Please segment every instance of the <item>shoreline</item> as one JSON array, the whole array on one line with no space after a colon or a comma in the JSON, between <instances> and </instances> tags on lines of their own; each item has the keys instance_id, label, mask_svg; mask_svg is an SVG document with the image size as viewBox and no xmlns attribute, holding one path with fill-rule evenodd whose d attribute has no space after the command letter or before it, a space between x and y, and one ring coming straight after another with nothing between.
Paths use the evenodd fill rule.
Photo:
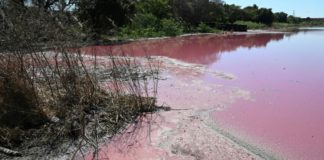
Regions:
<instances>
[{"instance_id":1,"label":"shoreline","mask_svg":"<svg viewBox=\"0 0 324 160\"><path fill-rule=\"evenodd\" d=\"M235 97L233 101L230 99L226 99L227 95L218 94L225 99L218 99L213 101L208 93L214 89L207 89L199 80L195 79L178 78L179 71L167 76L169 80L170 78L172 83L167 84L164 88L172 87L177 89L171 89L171 95L162 97L169 106L178 111L157 113L167 119L164 125L152 132L149 141L143 141L143 139L138 139L140 146L126 150L134 154L127 158L127 153L123 153L123 158L131 160L136 159L148 159L145 154L139 155L134 153L143 153L142 148L150 150L152 159L156 159L163 158L172 160L175 159L188 159L198 157L202 159L207 159L212 156L217 157L212 153L217 153L221 156L229 156L228 159L248 159L282 159L283 155L269 150L266 145L264 146L239 136L235 136L235 132L230 133L219 126L212 120L210 116L205 116L214 110L221 110L223 106L227 107L237 99L245 99L244 97L240 97L237 91L229 89L233 94L230 95ZM202 72L196 70L202 70L206 74L206 70L194 66L190 67L191 63L178 62L177 60L161 57L169 67L172 72L180 68L190 72L184 72L187 74L192 72L191 68L197 72ZM248 32L213 34L189 34L178 36L179 37L191 36L212 35L218 36L256 34L277 34L294 33L288 32L269 30L251 30ZM222 86L214 88L225 94L228 88ZM200 101L208 104L198 103L193 95L199 95L204 99ZM155 40L175 37L161 37L156 38L137 40L135 41ZM184 96L189 96L185 98L180 97L175 94L179 89ZM120 158L121 154L114 151L115 157L113 159ZM151 153L155 153L159 157L154 157ZM217 143L214 147L210 143ZM227 159L223 157L218 157L218 159ZM218 78L224 78L217 74ZM200 137L207 137L207 139L199 138ZM230 77L228 80L234 79ZM182 110L190 110L188 111L180 111ZM195 129L196 126L200 130ZM188 91L191 89L193 92ZM194 92L201 91L198 93Z\"/></svg>"},{"instance_id":2,"label":"shoreline","mask_svg":"<svg viewBox=\"0 0 324 160\"><path fill-rule=\"evenodd\" d=\"M155 57L162 60L164 73L163 77L167 77L167 80L160 82L160 93L158 96L158 103L162 105L166 104L172 108L169 112L158 112L153 115L154 119L150 124L144 124L130 139L126 129L121 135L116 135L116 140L108 141L103 144L99 154L101 159L108 158L116 160L155 159L161 159L176 160L187 159L191 160L198 159L210 160L221 159L277 159L276 157L257 147L223 130L215 123L209 115L210 112L224 109L237 100L242 99L249 100L251 95L242 89L210 84L205 84L198 78L192 75L182 77L179 73L181 70L195 72L206 72L201 68L197 68L194 64L181 62L173 59L161 57ZM230 81L233 79L228 79L222 75L216 75L218 78ZM194 94L199 95L199 99L192 98ZM181 90L181 95L176 93ZM93 154L89 152L87 157ZM188 66L193 65L193 67Z\"/></svg>"},{"instance_id":3,"label":"shoreline","mask_svg":"<svg viewBox=\"0 0 324 160\"><path fill-rule=\"evenodd\" d=\"M241 138L237 137L221 128L217 123L210 115L212 112L221 110L229 106L233 101L229 102L224 102L229 104L220 103L216 104L211 102L201 108L201 106L191 110L191 116L197 117L201 119L200 125L203 126L212 133L216 134L215 136L223 137L227 141L236 145L237 149L241 149L245 152L250 154L257 159L265 159L270 160L281 159L277 157L278 156L268 152L264 149L257 147L256 144L252 144L245 140ZM237 96L237 97L233 99L239 99L250 100L250 95L246 95L242 96L241 93L246 91L239 89L237 91L233 90L231 91L234 97ZM226 80L232 80L236 78L229 79L224 76L223 75L227 75L236 76L229 73L224 73L221 75L216 75L218 78ZM171 65L180 65L176 67L180 67L183 62L177 63L177 60L167 58L166 61L171 61L174 63ZM196 86L190 86L194 91L195 89L194 87L200 88L208 84L197 83L199 84L193 84ZM179 104L173 104L175 105L170 107L178 108L175 106L182 106ZM206 99L201 100L201 102L206 102L211 96ZM210 90L207 89L207 91L203 91L204 93L209 94ZM186 121L182 122L178 122L182 125L185 125ZM216 105L217 107L210 107L208 106ZM184 65L186 66L190 65L190 63ZM199 70L197 67L193 70ZM204 73L211 74L207 71ZM193 105L199 106L197 103ZM202 136L205 134L201 132ZM195 66L195 64L191 64L191 65ZM209 87L213 88L212 86Z\"/></svg>"},{"instance_id":4,"label":"shoreline","mask_svg":"<svg viewBox=\"0 0 324 160\"><path fill-rule=\"evenodd\" d=\"M211 120L210 118L206 125L213 129L214 130L220 135L225 137L229 140L241 147L257 156L261 159L272 160L276 160L281 158L278 158L278 155L276 155L267 151L264 149L258 147L254 144L247 142L248 141L243 138L240 138L231 133L230 132L223 129L219 126L215 120ZM210 111L202 114L208 114L214 111Z\"/></svg>"},{"instance_id":5,"label":"shoreline","mask_svg":"<svg viewBox=\"0 0 324 160\"><path fill-rule=\"evenodd\" d=\"M166 126L162 127L162 130L152 131L153 146L150 139L150 143L141 141L141 139L135 139L147 148L151 149L153 154L155 150L158 151L160 156L170 160L180 158L186 155L190 160L191 152L198 150L199 156L206 154L216 156L214 153L224 154L222 156L242 156L238 159L248 159L252 158L259 159L278 159L276 156L248 142L241 138L239 138L225 131L219 126L212 119L208 114L213 111L221 110L229 105L238 99L249 99L249 94L242 96L241 92L246 92L246 90L229 88L220 84L213 86L205 85L198 79L194 75L203 73L211 75L224 80L231 80L236 78L235 75L230 74L219 71L215 72L211 72L205 69L203 65L197 65L193 63L183 62L173 58L168 58L167 56L156 57L154 58L161 60L165 66L163 67L164 71L162 72L170 72L165 76L172 81L166 82L164 92L171 87L171 96L165 95L162 96L162 105L166 102L174 111L158 113L156 114L161 114L165 119L170 118L167 122ZM207 148L213 152L204 153L199 150L199 146L190 146L196 142L193 142L184 144L183 142L171 143L175 139L163 139L163 134L174 134L175 132L179 134L171 136L178 136L179 139L184 139L182 136L186 137L188 142L194 137L201 136L209 138L215 136L213 140L209 139L199 139L196 141L201 142L203 148ZM187 34L178 37L209 35L221 36L236 35L261 34L279 34L290 33L288 32L279 32L260 30L254 30L247 32L238 32L219 34ZM189 126L192 122L196 123L195 127L201 127L205 132L198 131ZM187 126L181 129L191 129L194 133L184 133L177 127ZM207 94L214 93L213 91L218 91L217 95L221 97L221 98L214 100L214 97ZM186 98L177 97L178 90L184 91ZM203 100L198 100L193 97L194 94L201 96ZM178 75L179 73L192 74L187 79L186 76ZM220 142L215 146L211 146L209 141ZM144 40L150 40L171 38L175 37L160 37L162 38L146 39ZM169 143L166 148L160 147L165 145L165 143ZM104 145L109 145L109 140L107 140ZM117 150L112 153L121 152ZM175 102L180 99L181 102ZM208 156L204 158L202 159L208 159ZM126 129L123 133L128 131ZM140 157L145 159L146 157Z\"/></svg>"},{"instance_id":6,"label":"shoreline","mask_svg":"<svg viewBox=\"0 0 324 160\"><path fill-rule=\"evenodd\" d=\"M303 28L323 28L324 26L291 26L293 27L283 28L270 28L272 27L267 28L253 29L249 29L245 32L240 32L232 31L234 32L228 31L223 31L216 33L198 33L200 32L194 33L185 33L177 36L171 37L172 36L153 37L144 37L136 39L129 38L127 39L118 39L118 37L110 40L107 40L112 42L113 45L115 40L116 44L133 42L140 41L155 40L164 39L181 37L194 36L213 35L218 35L222 36L227 35L236 35L255 34L263 34L268 33L276 34L287 33L291 33L296 32L303 31Z\"/></svg>"},{"instance_id":7,"label":"shoreline","mask_svg":"<svg viewBox=\"0 0 324 160\"><path fill-rule=\"evenodd\" d=\"M270 29L253 29L249 30L246 32L240 32L222 31L218 33L187 33L176 36L171 36L151 37L144 37L135 39L131 38L124 39L114 38L106 40L99 40L95 42L94 41L86 43L87 44L89 44L86 46L93 46L100 45L98 46L111 45L119 45L128 43L145 41L156 40L160 40L173 38L177 38L193 36L206 36L210 35L219 36L240 35L257 34L280 34L287 33L291 33L295 32L290 30L284 29L274 29L268 28ZM303 27L298 27L297 30L300 30L298 29Z\"/></svg>"}]
</instances>

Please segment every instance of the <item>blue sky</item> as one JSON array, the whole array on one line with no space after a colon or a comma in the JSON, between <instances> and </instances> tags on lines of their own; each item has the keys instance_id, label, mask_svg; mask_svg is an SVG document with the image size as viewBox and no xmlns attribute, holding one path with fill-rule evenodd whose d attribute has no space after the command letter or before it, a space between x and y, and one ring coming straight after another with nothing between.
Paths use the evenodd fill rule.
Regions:
<instances>
[{"instance_id":1,"label":"blue sky","mask_svg":"<svg viewBox=\"0 0 324 160\"><path fill-rule=\"evenodd\" d=\"M285 12L291 15L293 14L293 11L295 11L295 15L301 17L315 17L313 18L323 17L324 19L324 0L223 0L225 3L230 4L234 4L239 5L243 7L249 6L255 4L257 4L259 7L272 8L274 12L284 11Z\"/></svg>"}]
</instances>

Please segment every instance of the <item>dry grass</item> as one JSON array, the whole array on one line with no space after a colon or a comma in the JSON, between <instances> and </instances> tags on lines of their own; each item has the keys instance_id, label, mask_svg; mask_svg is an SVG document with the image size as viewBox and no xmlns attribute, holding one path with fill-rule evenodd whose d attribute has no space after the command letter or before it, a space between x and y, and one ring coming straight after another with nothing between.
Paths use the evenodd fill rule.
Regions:
<instances>
[{"instance_id":1,"label":"dry grass","mask_svg":"<svg viewBox=\"0 0 324 160\"><path fill-rule=\"evenodd\" d=\"M79 39L84 38L73 35L71 30L76 22L71 21L69 15L55 15L35 9L22 8L11 10L1 8L0 59L0 147L22 150L23 155L29 152L27 148L43 146L43 153L35 153L34 157L40 154L46 154L58 148L62 149L62 144L72 142L75 155L82 152L83 147L91 147L95 149L94 159L99 148L99 139L106 135L113 135L121 131L128 123L138 123L139 118L156 110L155 98L157 91L159 69L155 62L148 58L144 65L138 59L122 56L116 57L111 53L107 53L109 56L99 63L96 56L85 56L80 49Z\"/></svg>"}]
</instances>

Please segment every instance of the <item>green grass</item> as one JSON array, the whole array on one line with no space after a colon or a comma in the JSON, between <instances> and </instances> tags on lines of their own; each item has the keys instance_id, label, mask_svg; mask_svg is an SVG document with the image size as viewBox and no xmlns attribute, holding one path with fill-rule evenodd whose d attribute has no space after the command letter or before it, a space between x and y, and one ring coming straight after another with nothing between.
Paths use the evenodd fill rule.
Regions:
<instances>
[{"instance_id":1,"label":"green grass","mask_svg":"<svg viewBox=\"0 0 324 160\"><path fill-rule=\"evenodd\" d=\"M263 29L268 27L267 25L260 23L253 22L249 21L236 21L235 24L242 25L247 25L248 29Z\"/></svg>"},{"instance_id":2,"label":"green grass","mask_svg":"<svg viewBox=\"0 0 324 160\"><path fill-rule=\"evenodd\" d=\"M310 21L308 22L303 22L299 25L306 26L319 26L324 27L324 21Z\"/></svg>"},{"instance_id":3,"label":"green grass","mask_svg":"<svg viewBox=\"0 0 324 160\"><path fill-rule=\"evenodd\" d=\"M196 29L195 28L196 32L201 33L218 33L221 31L215 28L213 28L204 23L200 23Z\"/></svg>"},{"instance_id":4,"label":"green grass","mask_svg":"<svg viewBox=\"0 0 324 160\"><path fill-rule=\"evenodd\" d=\"M265 24L248 21L236 21L235 24L243 25L247 25L248 29L273 29L277 30L290 31L298 29L300 27L317 26L324 26L324 22L322 21L312 21L308 22L294 23L283 23L275 22L270 26L265 25Z\"/></svg>"}]
</instances>

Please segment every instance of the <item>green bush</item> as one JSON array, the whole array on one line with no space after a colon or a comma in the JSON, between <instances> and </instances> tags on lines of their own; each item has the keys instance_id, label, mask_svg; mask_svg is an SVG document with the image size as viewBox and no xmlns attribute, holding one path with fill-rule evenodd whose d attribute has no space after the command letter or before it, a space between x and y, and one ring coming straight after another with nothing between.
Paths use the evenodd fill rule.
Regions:
<instances>
[{"instance_id":1,"label":"green bush","mask_svg":"<svg viewBox=\"0 0 324 160\"><path fill-rule=\"evenodd\" d=\"M275 22L277 23L273 23L272 28L279 29L283 29L293 27L296 25L288 23L283 23Z\"/></svg>"},{"instance_id":2,"label":"green bush","mask_svg":"<svg viewBox=\"0 0 324 160\"><path fill-rule=\"evenodd\" d=\"M207 25L208 24L202 23L200 23L197 28L197 31L201 33L211 33L215 32L215 30Z\"/></svg>"},{"instance_id":3,"label":"green bush","mask_svg":"<svg viewBox=\"0 0 324 160\"><path fill-rule=\"evenodd\" d=\"M156 29L151 27L147 28L134 28L128 27L124 27L119 30L119 37L123 39L131 38L136 39L144 37L157 37L161 36L161 33L156 31Z\"/></svg>"},{"instance_id":4,"label":"green bush","mask_svg":"<svg viewBox=\"0 0 324 160\"><path fill-rule=\"evenodd\" d=\"M136 29L139 28L155 28L159 25L159 21L157 17L152 14L148 13L144 14L136 14L135 17L134 17L132 22L131 27Z\"/></svg>"},{"instance_id":5,"label":"green bush","mask_svg":"<svg viewBox=\"0 0 324 160\"><path fill-rule=\"evenodd\" d=\"M319 21L313 20L315 21L308 21L310 22L305 21L299 24L302 26L324 26L324 21Z\"/></svg>"},{"instance_id":6,"label":"green bush","mask_svg":"<svg viewBox=\"0 0 324 160\"><path fill-rule=\"evenodd\" d=\"M134 30L134 34L133 35L139 38L140 37L156 37L161 36L161 33L157 32L155 28L144 28L140 29Z\"/></svg>"},{"instance_id":7,"label":"green bush","mask_svg":"<svg viewBox=\"0 0 324 160\"><path fill-rule=\"evenodd\" d=\"M267 25L260 23L253 22L249 21L236 21L235 24L243 25L247 25L248 29L262 29L267 27Z\"/></svg>"},{"instance_id":8,"label":"green bush","mask_svg":"<svg viewBox=\"0 0 324 160\"><path fill-rule=\"evenodd\" d=\"M175 36L179 35L183 33L183 27L180 23L173 19L162 19L160 22L160 30L164 36Z\"/></svg>"},{"instance_id":9,"label":"green bush","mask_svg":"<svg viewBox=\"0 0 324 160\"><path fill-rule=\"evenodd\" d=\"M141 13L142 14L137 14L133 19L131 24L127 26L119 28L119 37L126 38L133 38L135 39L143 37L153 37L160 36L160 35L156 30L157 27L159 27L159 21L157 17L152 14L148 13L143 14Z\"/></svg>"}]
</instances>

